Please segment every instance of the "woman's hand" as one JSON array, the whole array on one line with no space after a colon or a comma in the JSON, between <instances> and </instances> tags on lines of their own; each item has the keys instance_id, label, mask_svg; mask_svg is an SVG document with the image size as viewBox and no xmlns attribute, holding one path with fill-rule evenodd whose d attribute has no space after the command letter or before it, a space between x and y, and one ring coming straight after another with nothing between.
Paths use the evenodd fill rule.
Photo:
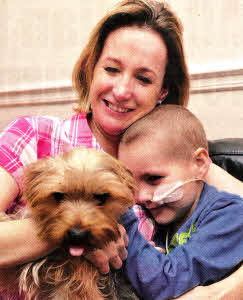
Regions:
<instances>
[{"instance_id":1,"label":"woman's hand","mask_svg":"<svg viewBox=\"0 0 243 300\"><path fill-rule=\"evenodd\" d=\"M203 287L205 286L198 286L181 296L175 299L182 300L190 300L194 299L201 300L221 300L226 299L220 297L217 290L212 288L211 286Z\"/></svg>"},{"instance_id":2,"label":"woman's hand","mask_svg":"<svg viewBox=\"0 0 243 300\"><path fill-rule=\"evenodd\" d=\"M110 266L116 269L122 268L121 267L123 263L123 262L127 257L127 253L126 246L128 246L128 238L125 230L123 226L119 224L119 228L121 236L116 242L112 242L102 249L98 249L94 251L88 253L84 253L84 256L90 261L98 268L101 273L105 274L109 272L110 270Z\"/></svg>"},{"instance_id":3,"label":"woman's hand","mask_svg":"<svg viewBox=\"0 0 243 300\"><path fill-rule=\"evenodd\" d=\"M129 240L125 230L123 226L119 224L119 229L121 234L121 238L114 242L109 243L107 246L102 249L98 249L94 251L88 253L84 253L84 256L90 261L98 268L101 273L105 274L109 272L110 270L110 266L115 269L117 269L121 268L124 260L126 260L127 256L127 252L126 248L128 245ZM161 253L165 253L165 250L159 247L156 247L155 243L151 241L150 244L154 246L157 250L163 252Z\"/></svg>"},{"instance_id":4,"label":"woman's hand","mask_svg":"<svg viewBox=\"0 0 243 300\"><path fill-rule=\"evenodd\" d=\"M193 299L202 300L243 300L243 265L239 269L229 276L224 279L213 284L208 286L200 286L196 287L190 291L181 296L175 299L182 300L189 300Z\"/></svg>"}]
</instances>

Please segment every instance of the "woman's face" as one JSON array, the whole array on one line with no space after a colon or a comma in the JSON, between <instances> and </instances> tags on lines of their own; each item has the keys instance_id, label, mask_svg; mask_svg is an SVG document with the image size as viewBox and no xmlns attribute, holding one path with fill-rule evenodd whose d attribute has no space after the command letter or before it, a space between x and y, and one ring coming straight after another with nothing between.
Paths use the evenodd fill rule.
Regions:
<instances>
[{"instance_id":1,"label":"woman's face","mask_svg":"<svg viewBox=\"0 0 243 300\"><path fill-rule=\"evenodd\" d=\"M95 67L89 95L92 111L92 120L91 122L93 133L100 134L107 137L117 137L132 123L152 110L158 101L166 95L167 91L162 89L162 85L167 62L167 50L165 44L159 35L154 31L133 26L120 28L110 33L106 40L100 57Z\"/></svg>"}]
</instances>

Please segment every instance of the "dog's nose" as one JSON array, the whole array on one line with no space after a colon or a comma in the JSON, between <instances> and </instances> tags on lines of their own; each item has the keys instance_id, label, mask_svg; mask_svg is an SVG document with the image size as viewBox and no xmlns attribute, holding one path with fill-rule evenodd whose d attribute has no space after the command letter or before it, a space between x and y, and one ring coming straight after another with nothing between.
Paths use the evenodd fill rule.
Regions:
<instances>
[{"instance_id":1,"label":"dog's nose","mask_svg":"<svg viewBox=\"0 0 243 300\"><path fill-rule=\"evenodd\" d=\"M90 234L91 233L87 230L82 230L79 228L73 228L75 229L68 230L67 234L69 243L73 245L78 245L83 244L88 242L88 238Z\"/></svg>"}]
</instances>

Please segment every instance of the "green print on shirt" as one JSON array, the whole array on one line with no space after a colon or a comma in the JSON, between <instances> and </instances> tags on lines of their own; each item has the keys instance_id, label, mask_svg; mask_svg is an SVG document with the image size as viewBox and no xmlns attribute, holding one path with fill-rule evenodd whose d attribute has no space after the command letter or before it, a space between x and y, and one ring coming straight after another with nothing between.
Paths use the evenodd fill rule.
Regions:
<instances>
[{"instance_id":1,"label":"green print on shirt","mask_svg":"<svg viewBox=\"0 0 243 300\"><path fill-rule=\"evenodd\" d=\"M191 226L188 232L181 232L180 234L176 233L173 238L168 249L167 254L172 250L178 246L179 245L181 245L187 242L187 239L190 238L192 233L195 232L196 228L196 220Z\"/></svg>"}]
</instances>

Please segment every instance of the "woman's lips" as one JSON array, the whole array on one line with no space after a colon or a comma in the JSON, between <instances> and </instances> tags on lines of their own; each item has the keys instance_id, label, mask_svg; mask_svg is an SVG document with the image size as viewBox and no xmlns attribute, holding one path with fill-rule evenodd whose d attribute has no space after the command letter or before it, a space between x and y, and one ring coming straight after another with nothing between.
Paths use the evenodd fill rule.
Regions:
<instances>
[{"instance_id":1,"label":"woman's lips","mask_svg":"<svg viewBox=\"0 0 243 300\"><path fill-rule=\"evenodd\" d=\"M126 113L132 111L133 109L121 107L113 104L108 101L105 99L103 99L105 103L106 106L114 112L122 113Z\"/></svg>"}]
</instances>

